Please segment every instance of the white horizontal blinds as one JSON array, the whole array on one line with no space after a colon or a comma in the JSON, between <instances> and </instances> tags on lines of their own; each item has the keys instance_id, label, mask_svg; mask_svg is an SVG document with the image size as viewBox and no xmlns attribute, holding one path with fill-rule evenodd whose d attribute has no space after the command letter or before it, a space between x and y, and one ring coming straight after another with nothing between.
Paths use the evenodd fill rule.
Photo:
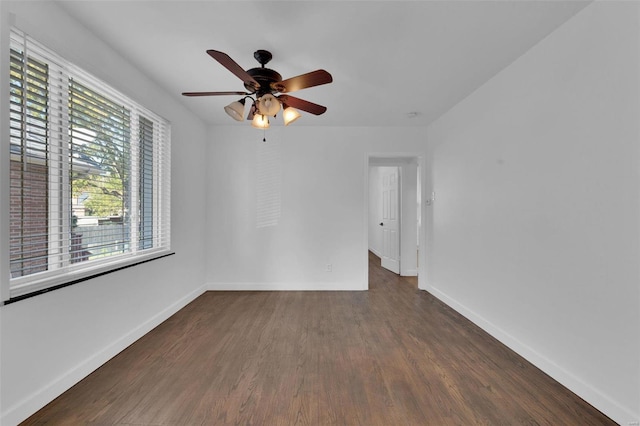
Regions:
<instances>
[{"instance_id":1,"label":"white horizontal blinds","mask_svg":"<svg viewBox=\"0 0 640 426\"><path fill-rule=\"evenodd\" d=\"M171 129L169 123L157 117L153 118L155 124L154 129L154 149L153 153L154 169L155 173L153 177L154 186L153 229L153 242L154 247L170 247L171 231L171 142ZM153 117L148 112L146 116Z\"/></svg>"},{"instance_id":2,"label":"white horizontal blinds","mask_svg":"<svg viewBox=\"0 0 640 426\"><path fill-rule=\"evenodd\" d=\"M130 111L125 107L80 83L72 78L69 87L71 173L70 177L72 210L71 257L72 263L124 253L130 250L130 224L128 219L131 212L129 182L131 173L130 168Z\"/></svg>"},{"instance_id":3,"label":"white horizontal blinds","mask_svg":"<svg viewBox=\"0 0 640 426\"><path fill-rule=\"evenodd\" d=\"M49 153L48 122L49 118L48 103L48 64L30 57L22 43L13 43L10 53L10 226L10 268L12 278L47 270L48 264L48 233Z\"/></svg>"},{"instance_id":4,"label":"white horizontal blinds","mask_svg":"<svg viewBox=\"0 0 640 426\"><path fill-rule=\"evenodd\" d=\"M170 127L166 121L58 56L16 30L11 31L10 123L11 170L10 231L11 274L10 297L15 297L147 259L170 251Z\"/></svg>"},{"instance_id":5,"label":"white horizontal blinds","mask_svg":"<svg viewBox=\"0 0 640 426\"><path fill-rule=\"evenodd\" d=\"M142 116L140 116L138 123L140 135L139 142L139 198L139 249L147 249L153 247L154 215L153 216L154 208L154 140L153 136L154 130L154 122Z\"/></svg>"},{"instance_id":6,"label":"white horizontal blinds","mask_svg":"<svg viewBox=\"0 0 640 426\"><path fill-rule=\"evenodd\" d=\"M45 56L41 56L48 61L49 69L49 137L48 158L49 190L48 197L49 221L48 250L49 254L48 267L49 271L64 268L69 262L69 249L70 217L68 205L69 167L68 96L68 78L60 64Z\"/></svg>"}]
</instances>

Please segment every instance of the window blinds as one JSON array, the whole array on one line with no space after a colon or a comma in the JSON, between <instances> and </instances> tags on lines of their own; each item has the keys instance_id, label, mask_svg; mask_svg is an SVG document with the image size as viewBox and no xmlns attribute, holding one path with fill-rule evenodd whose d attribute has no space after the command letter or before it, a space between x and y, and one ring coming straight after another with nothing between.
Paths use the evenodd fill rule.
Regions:
<instances>
[{"instance_id":1,"label":"window blinds","mask_svg":"<svg viewBox=\"0 0 640 426\"><path fill-rule=\"evenodd\" d=\"M17 30L11 32L10 111L10 268L11 272L10 297L13 298L165 254L170 250L170 130L168 122L66 61Z\"/></svg>"},{"instance_id":2,"label":"window blinds","mask_svg":"<svg viewBox=\"0 0 640 426\"><path fill-rule=\"evenodd\" d=\"M46 63L32 58L27 59L24 52L11 49L10 65L10 207L10 268L13 276L23 276L46 270L48 254L47 247L49 228L48 190L49 186L49 177L48 172L50 159L49 140L49 68Z\"/></svg>"}]
</instances>

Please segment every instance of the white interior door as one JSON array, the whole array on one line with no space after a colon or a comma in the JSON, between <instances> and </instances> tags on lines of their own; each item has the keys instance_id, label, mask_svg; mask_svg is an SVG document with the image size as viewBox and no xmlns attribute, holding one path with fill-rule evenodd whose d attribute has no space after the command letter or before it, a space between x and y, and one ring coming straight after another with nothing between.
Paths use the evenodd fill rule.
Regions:
<instances>
[{"instance_id":1,"label":"white interior door","mask_svg":"<svg viewBox=\"0 0 640 426\"><path fill-rule=\"evenodd\" d=\"M381 173L382 215L382 222L379 224L382 228L382 259L381 266L397 274L400 272L400 267L399 248L400 244L399 203L399 171L398 167L384 167Z\"/></svg>"}]
</instances>

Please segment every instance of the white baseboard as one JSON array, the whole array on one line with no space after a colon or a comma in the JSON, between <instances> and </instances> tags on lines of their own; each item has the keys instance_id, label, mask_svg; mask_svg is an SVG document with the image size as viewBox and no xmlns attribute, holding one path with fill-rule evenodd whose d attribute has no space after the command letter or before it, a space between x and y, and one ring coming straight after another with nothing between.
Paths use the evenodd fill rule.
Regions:
<instances>
[{"instance_id":1,"label":"white baseboard","mask_svg":"<svg viewBox=\"0 0 640 426\"><path fill-rule=\"evenodd\" d=\"M381 258L382 256L381 252L375 249L371 248L369 248L370 251L378 257Z\"/></svg>"},{"instance_id":2,"label":"white baseboard","mask_svg":"<svg viewBox=\"0 0 640 426\"><path fill-rule=\"evenodd\" d=\"M169 306L143 323L139 325L80 364L62 375L54 381L43 387L4 412L0 419L0 425L7 426L16 425L23 421L60 395L101 366L130 345L167 319L185 306L206 291L206 286L201 286Z\"/></svg>"},{"instance_id":3,"label":"white baseboard","mask_svg":"<svg viewBox=\"0 0 640 426\"><path fill-rule=\"evenodd\" d=\"M635 413L619 404L609 397L564 369L552 361L517 339L500 328L433 286L428 286L426 290L447 305L462 315L550 376L613 420L621 425L640 425L640 413Z\"/></svg>"},{"instance_id":4,"label":"white baseboard","mask_svg":"<svg viewBox=\"0 0 640 426\"><path fill-rule=\"evenodd\" d=\"M206 284L206 289L210 291L359 291L368 289L368 284L357 283L353 282L323 282L311 283L307 282L279 283L249 282L233 283L214 282Z\"/></svg>"}]
</instances>

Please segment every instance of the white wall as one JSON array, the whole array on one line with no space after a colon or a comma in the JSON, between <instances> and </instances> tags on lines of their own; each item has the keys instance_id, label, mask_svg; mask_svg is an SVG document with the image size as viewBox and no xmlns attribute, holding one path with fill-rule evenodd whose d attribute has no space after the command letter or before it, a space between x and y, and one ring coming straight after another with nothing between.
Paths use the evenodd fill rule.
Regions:
<instances>
[{"instance_id":1,"label":"white wall","mask_svg":"<svg viewBox=\"0 0 640 426\"><path fill-rule=\"evenodd\" d=\"M417 215L417 172L418 166L417 162L411 162L401 166L401 218L402 222L400 251L401 255L400 271L400 275L405 276L414 276L418 275L418 252L417 229L418 220Z\"/></svg>"},{"instance_id":2,"label":"white wall","mask_svg":"<svg viewBox=\"0 0 640 426\"><path fill-rule=\"evenodd\" d=\"M208 194L210 218L207 231L209 241L207 279L211 289L326 289L355 290L368 288L367 275L368 226L368 185L368 153L401 152L424 153L426 147L425 130L416 128L326 128L302 126L274 127L267 131L267 142L263 144L261 132L244 123L236 126L211 128L208 156L208 180L213 183ZM279 177L278 184L271 185L272 193L279 193L281 207L277 225L258 228L256 217L256 200L264 189L257 188L258 176L266 170ZM261 160L265 155L278 160L265 165ZM327 263L332 265L332 272L325 271ZM311 115L300 119L313 120Z\"/></svg>"},{"instance_id":3,"label":"white wall","mask_svg":"<svg viewBox=\"0 0 640 426\"><path fill-rule=\"evenodd\" d=\"M11 19L9 13L14 13L16 25L41 42L166 118L172 123L172 243L175 255L124 270L8 305L0 307L0 424L9 426L24 419L198 295L204 290L205 243L202 229L205 225L205 154L206 128L176 101L178 94L169 95L125 61L84 27L71 19L52 2L2 2L0 6L0 24L3 28L0 43L0 67L8 71L8 54L7 26ZM6 121L2 121L2 151L9 152ZM0 107L2 117L9 116L4 101ZM4 249L2 263L9 264ZM9 227L5 217L2 225ZM2 184L3 192L9 186Z\"/></svg>"},{"instance_id":4,"label":"white wall","mask_svg":"<svg viewBox=\"0 0 640 426\"><path fill-rule=\"evenodd\" d=\"M459 310L618 422L625 425L640 421L640 378L639 169L639 45L638 4L629 2L594 2L429 127L431 184L437 195L430 216L429 291Z\"/></svg>"}]
</instances>

